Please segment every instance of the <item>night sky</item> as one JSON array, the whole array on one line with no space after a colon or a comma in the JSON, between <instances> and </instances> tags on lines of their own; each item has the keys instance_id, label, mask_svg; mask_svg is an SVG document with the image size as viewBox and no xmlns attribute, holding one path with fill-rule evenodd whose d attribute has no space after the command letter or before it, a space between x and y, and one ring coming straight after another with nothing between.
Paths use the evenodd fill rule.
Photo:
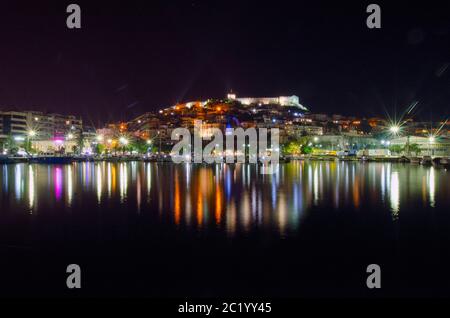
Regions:
<instances>
[{"instance_id":1,"label":"night sky","mask_svg":"<svg viewBox=\"0 0 450 318\"><path fill-rule=\"evenodd\" d=\"M447 2L423 1L419 4L405 1L375 2L382 6L382 29L375 30L366 28L366 6L372 2L326 1L183 1L163 0L109 2L87 1L21 1L2 1L0 12L0 108L35 109L80 115L95 126L114 120L126 120L145 111L160 109L181 101L223 97L231 88L240 96L261 96L298 95L301 102L315 113L338 113L347 115L370 116L399 112L418 100L418 118L438 120L450 114L450 7ZM71 30L66 27L66 6L74 2L82 7L82 30Z\"/></svg>"}]
</instances>

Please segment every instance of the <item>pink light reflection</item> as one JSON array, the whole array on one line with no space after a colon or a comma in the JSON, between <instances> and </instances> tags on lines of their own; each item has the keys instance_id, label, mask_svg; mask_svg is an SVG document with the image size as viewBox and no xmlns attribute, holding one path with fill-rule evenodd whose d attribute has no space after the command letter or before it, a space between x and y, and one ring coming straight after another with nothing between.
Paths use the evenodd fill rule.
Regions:
<instances>
[{"instance_id":1,"label":"pink light reflection","mask_svg":"<svg viewBox=\"0 0 450 318\"><path fill-rule=\"evenodd\" d=\"M62 170L60 167L56 167L58 168L55 168L54 180L55 190L55 197L58 202L61 199L62 195Z\"/></svg>"}]
</instances>

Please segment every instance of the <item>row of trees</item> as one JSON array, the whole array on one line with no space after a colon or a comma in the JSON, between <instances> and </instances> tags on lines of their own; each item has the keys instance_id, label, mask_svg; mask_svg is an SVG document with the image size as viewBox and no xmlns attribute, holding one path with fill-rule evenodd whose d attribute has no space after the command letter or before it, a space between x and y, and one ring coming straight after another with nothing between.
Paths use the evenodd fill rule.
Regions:
<instances>
[{"instance_id":1,"label":"row of trees","mask_svg":"<svg viewBox=\"0 0 450 318\"><path fill-rule=\"evenodd\" d=\"M148 152L155 152L159 149L153 144L149 145L146 140L138 138L129 141L129 143L125 145L118 143L114 144L114 146L108 148L105 144L99 143L95 144L92 148L94 153L98 155L105 153L115 153L113 154L121 153L123 154L129 152L134 152L140 154L144 154Z\"/></svg>"},{"instance_id":2,"label":"row of trees","mask_svg":"<svg viewBox=\"0 0 450 318\"><path fill-rule=\"evenodd\" d=\"M399 154L406 153L408 152L408 148L409 148L409 152L415 154L416 156L420 154L421 152L420 146L417 144L410 144L409 146L407 145L391 145L389 148L389 150L393 153Z\"/></svg>"},{"instance_id":3,"label":"row of trees","mask_svg":"<svg viewBox=\"0 0 450 318\"><path fill-rule=\"evenodd\" d=\"M282 146L282 150L285 155L289 155L310 154L313 149L312 145L311 138L306 136L304 136L297 139L288 141ZM390 151L395 154L404 154L408 153L416 155L420 155L421 151L419 144L411 144L409 145L392 145L388 147ZM375 148L377 146L370 145L366 145L365 149ZM323 148L326 149L326 146Z\"/></svg>"}]
</instances>

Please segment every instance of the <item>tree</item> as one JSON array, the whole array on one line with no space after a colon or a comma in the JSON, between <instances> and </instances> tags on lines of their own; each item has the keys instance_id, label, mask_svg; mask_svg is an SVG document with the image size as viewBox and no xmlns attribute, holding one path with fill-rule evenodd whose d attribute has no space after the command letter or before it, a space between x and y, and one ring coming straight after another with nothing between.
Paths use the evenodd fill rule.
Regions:
<instances>
[{"instance_id":1,"label":"tree","mask_svg":"<svg viewBox=\"0 0 450 318\"><path fill-rule=\"evenodd\" d=\"M310 137L306 136L302 136L291 140L284 144L282 148L284 153L284 154L291 155L306 153L310 153L312 152L312 148L307 145L310 143Z\"/></svg>"},{"instance_id":2,"label":"tree","mask_svg":"<svg viewBox=\"0 0 450 318\"><path fill-rule=\"evenodd\" d=\"M8 135L8 136L4 144L4 148L8 149L8 151L9 153L14 155L18 152L19 148L17 144L12 135Z\"/></svg>"},{"instance_id":3,"label":"tree","mask_svg":"<svg viewBox=\"0 0 450 318\"><path fill-rule=\"evenodd\" d=\"M308 154L312 153L313 148L310 146L306 145L302 145L301 149L301 153L304 154Z\"/></svg>"},{"instance_id":4,"label":"tree","mask_svg":"<svg viewBox=\"0 0 450 318\"><path fill-rule=\"evenodd\" d=\"M293 155L302 153L301 152L301 144L297 141L291 141L283 145L283 150L284 154L289 155Z\"/></svg>"},{"instance_id":5,"label":"tree","mask_svg":"<svg viewBox=\"0 0 450 318\"><path fill-rule=\"evenodd\" d=\"M98 143L95 145L94 152L97 155L99 155L103 153L105 149L105 145Z\"/></svg>"},{"instance_id":6,"label":"tree","mask_svg":"<svg viewBox=\"0 0 450 318\"><path fill-rule=\"evenodd\" d=\"M84 139L83 132L82 130L78 132L77 137L77 148L78 154L82 154L81 153L84 147Z\"/></svg>"},{"instance_id":7,"label":"tree","mask_svg":"<svg viewBox=\"0 0 450 318\"><path fill-rule=\"evenodd\" d=\"M141 154L143 154L147 153L148 149L152 147L144 140L142 139L136 139L138 140L134 140L131 144L132 150L137 152Z\"/></svg>"},{"instance_id":8,"label":"tree","mask_svg":"<svg viewBox=\"0 0 450 318\"><path fill-rule=\"evenodd\" d=\"M421 151L421 150L419 145L414 143L415 144L410 144L409 147L410 152L415 153L416 156L420 155Z\"/></svg>"},{"instance_id":9,"label":"tree","mask_svg":"<svg viewBox=\"0 0 450 318\"><path fill-rule=\"evenodd\" d=\"M404 146L398 145L391 145L389 148L389 149L391 152L399 154L404 151Z\"/></svg>"}]
</instances>

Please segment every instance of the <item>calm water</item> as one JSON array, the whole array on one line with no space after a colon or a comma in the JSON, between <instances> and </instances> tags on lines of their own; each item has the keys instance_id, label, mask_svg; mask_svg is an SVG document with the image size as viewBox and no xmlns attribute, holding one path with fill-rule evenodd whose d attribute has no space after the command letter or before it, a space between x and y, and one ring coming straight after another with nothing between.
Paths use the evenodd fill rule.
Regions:
<instances>
[{"instance_id":1,"label":"calm water","mask_svg":"<svg viewBox=\"0 0 450 318\"><path fill-rule=\"evenodd\" d=\"M256 165L182 165L134 162L130 163L79 163L71 165L0 165L0 249L2 253L0 291L1 295L71 295L65 288L65 265L76 263L82 266L84 284L80 295L199 296L238 295L298 296L411 296L450 295L448 264L450 233L450 173L444 169L400 164L329 162L296 162L280 165L276 175L262 175ZM376 293L365 288L366 266L372 263L381 264L383 272L383 290Z\"/></svg>"}]
</instances>

